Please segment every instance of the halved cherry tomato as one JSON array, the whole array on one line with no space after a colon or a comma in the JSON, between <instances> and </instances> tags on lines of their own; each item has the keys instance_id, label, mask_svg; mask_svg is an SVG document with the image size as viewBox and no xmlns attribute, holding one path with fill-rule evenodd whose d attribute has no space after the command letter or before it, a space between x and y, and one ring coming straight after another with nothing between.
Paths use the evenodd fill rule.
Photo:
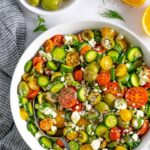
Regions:
<instances>
[{"instance_id":1,"label":"halved cherry tomato","mask_svg":"<svg viewBox=\"0 0 150 150\"><path fill-rule=\"evenodd\" d=\"M119 86L118 82L110 82L109 85L108 83L106 87L107 91L106 89L105 94L109 94L108 93L115 95L113 96L123 97L125 92L125 90L121 90Z\"/></svg>"},{"instance_id":2,"label":"halved cherry tomato","mask_svg":"<svg viewBox=\"0 0 150 150\"><path fill-rule=\"evenodd\" d=\"M64 108L70 108L75 106L77 102L76 94L76 90L75 89L71 87L66 87L68 88L63 88L59 94L58 98L60 105Z\"/></svg>"},{"instance_id":3,"label":"halved cherry tomato","mask_svg":"<svg viewBox=\"0 0 150 150\"><path fill-rule=\"evenodd\" d=\"M49 52L54 48L54 44L52 40L50 39L46 40L46 42L44 44L45 52Z\"/></svg>"},{"instance_id":4,"label":"halved cherry tomato","mask_svg":"<svg viewBox=\"0 0 150 150\"><path fill-rule=\"evenodd\" d=\"M81 103L78 101L76 105L73 107L72 108L73 113L74 111L78 111L78 112L82 111L83 107Z\"/></svg>"},{"instance_id":5,"label":"halved cherry tomato","mask_svg":"<svg viewBox=\"0 0 150 150\"><path fill-rule=\"evenodd\" d=\"M52 40L54 45L59 47L63 45L64 41L64 37L61 35L56 35L52 37L51 40Z\"/></svg>"},{"instance_id":6,"label":"halved cherry tomato","mask_svg":"<svg viewBox=\"0 0 150 150\"><path fill-rule=\"evenodd\" d=\"M63 142L61 142L63 141L59 139L55 142L62 148L66 147L65 146Z\"/></svg>"},{"instance_id":7,"label":"halved cherry tomato","mask_svg":"<svg viewBox=\"0 0 150 150\"><path fill-rule=\"evenodd\" d=\"M132 106L134 108L139 108L143 106L147 103L148 99L148 92L142 87L132 87L128 89L125 95L126 100L129 106Z\"/></svg>"},{"instance_id":8,"label":"halved cherry tomato","mask_svg":"<svg viewBox=\"0 0 150 150\"><path fill-rule=\"evenodd\" d=\"M88 51L92 49L91 48L89 45L86 45L82 47L80 51L80 54L83 55Z\"/></svg>"},{"instance_id":9,"label":"halved cherry tomato","mask_svg":"<svg viewBox=\"0 0 150 150\"><path fill-rule=\"evenodd\" d=\"M147 82L143 87L147 89L150 89L150 82Z\"/></svg>"},{"instance_id":10,"label":"halved cherry tomato","mask_svg":"<svg viewBox=\"0 0 150 150\"><path fill-rule=\"evenodd\" d=\"M101 45L96 45L94 48L94 50L100 53L103 53L107 50Z\"/></svg>"},{"instance_id":11,"label":"halved cherry tomato","mask_svg":"<svg viewBox=\"0 0 150 150\"><path fill-rule=\"evenodd\" d=\"M27 97L29 99L33 99L37 96L39 91L41 90L39 89L35 90L31 90L31 88Z\"/></svg>"},{"instance_id":12,"label":"halved cherry tomato","mask_svg":"<svg viewBox=\"0 0 150 150\"><path fill-rule=\"evenodd\" d=\"M53 125L53 120L51 118L47 118L45 119L40 121L40 128L45 131L49 131Z\"/></svg>"},{"instance_id":13,"label":"halved cherry tomato","mask_svg":"<svg viewBox=\"0 0 150 150\"><path fill-rule=\"evenodd\" d=\"M140 130L139 130L137 134L140 135L142 135L148 132L149 128L149 121L147 120L145 120L143 125Z\"/></svg>"},{"instance_id":14,"label":"halved cherry tomato","mask_svg":"<svg viewBox=\"0 0 150 150\"><path fill-rule=\"evenodd\" d=\"M79 70L75 70L74 73L74 79L77 81L82 81L83 77L83 72L80 68Z\"/></svg>"},{"instance_id":15,"label":"halved cherry tomato","mask_svg":"<svg viewBox=\"0 0 150 150\"><path fill-rule=\"evenodd\" d=\"M99 85L105 86L106 85L110 82L110 73L107 71L103 71L99 73L97 79L97 83L98 81Z\"/></svg>"},{"instance_id":16,"label":"halved cherry tomato","mask_svg":"<svg viewBox=\"0 0 150 150\"><path fill-rule=\"evenodd\" d=\"M43 62L43 58L40 56L36 56L38 57L34 57L32 61L34 66L38 63L41 62Z\"/></svg>"},{"instance_id":17,"label":"halved cherry tomato","mask_svg":"<svg viewBox=\"0 0 150 150\"><path fill-rule=\"evenodd\" d=\"M38 62L35 67L36 71L41 74L42 74L44 70L43 67L43 62Z\"/></svg>"},{"instance_id":18,"label":"halved cherry tomato","mask_svg":"<svg viewBox=\"0 0 150 150\"><path fill-rule=\"evenodd\" d=\"M110 134L110 139L113 140L120 140L121 135L120 131L121 132L119 128L115 127L111 129Z\"/></svg>"}]
</instances>

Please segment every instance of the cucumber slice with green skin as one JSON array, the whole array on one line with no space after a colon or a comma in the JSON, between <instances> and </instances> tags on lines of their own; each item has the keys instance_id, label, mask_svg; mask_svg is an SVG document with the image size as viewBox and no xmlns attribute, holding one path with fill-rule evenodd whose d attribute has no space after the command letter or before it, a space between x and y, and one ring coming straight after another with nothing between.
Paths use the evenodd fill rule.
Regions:
<instances>
[{"instance_id":1,"label":"cucumber slice with green skin","mask_svg":"<svg viewBox=\"0 0 150 150\"><path fill-rule=\"evenodd\" d=\"M21 102L19 103L23 106L27 104L28 103L28 99L23 97L21 97L19 102Z\"/></svg>"},{"instance_id":2,"label":"cucumber slice with green skin","mask_svg":"<svg viewBox=\"0 0 150 150\"><path fill-rule=\"evenodd\" d=\"M46 67L53 71L57 71L57 67L55 63L52 61L48 61L46 66L48 66Z\"/></svg>"},{"instance_id":3,"label":"cucumber slice with green skin","mask_svg":"<svg viewBox=\"0 0 150 150\"><path fill-rule=\"evenodd\" d=\"M114 48L114 49L120 53L122 53L123 50L121 46L119 46L121 45L116 42Z\"/></svg>"},{"instance_id":4,"label":"cucumber slice with green skin","mask_svg":"<svg viewBox=\"0 0 150 150\"><path fill-rule=\"evenodd\" d=\"M143 55L141 49L137 47L132 47L128 49L127 52L127 59L132 62L133 62L142 57Z\"/></svg>"},{"instance_id":5,"label":"cucumber slice with green skin","mask_svg":"<svg viewBox=\"0 0 150 150\"><path fill-rule=\"evenodd\" d=\"M104 102L98 102L100 103L96 104L95 108L101 113L103 113L107 111L109 111L109 106Z\"/></svg>"},{"instance_id":6,"label":"cucumber slice with green skin","mask_svg":"<svg viewBox=\"0 0 150 150\"><path fill-rule=\"evenodd\" d=\"M119 58L118 60L118 64L124 64L126 60L126 55L122 54Z\"/></svg>"},{"instance_id":7,"label":"cucumber slice with green skin","mask_svg":"<svg viewBox=\"0 0 150 150\"><path fill-rule=\"evenodd\" d=\"M41 110L40 112L38 109L37 114L38 119L41 119L42 120L46 118L46 117L42 112L41 114Z\"/></svg>"},{"instance_id":8,"label":"cucumber slice with green skin","mask_svg":"<svg viewBox=\"0 0 150 150\"><path fill-rule=\"evenodd\" d=\"M128 72L131 72L135 70L134 64L132 62L128 62L126 65Z\"/></svg>"},{"instance_id":9,"label":"cucumber slice with green skin","mask_svg":"<svg viewBox=\"0 0 150 150\"><path fill-rule=\"evenodd\" d=\"M86 98L86 89L84 88L80 88L77 92L77 96L79 100L79 101L84 102L85 102Z\"/></svg>"},{"instance_id":10,"label":"cucumber slice with green skin","mask_svg":"<svg viewBox=\"0 0 150 150\"><path fill-rule=\"evenodd\" d=\"M73 72L73 67L67 65L61 64L61 67L60 67L63 72L68 73Z\"/></svg>"},{"instance_id":11,"label":"cucumber slice with green skin","mask_svg":"<svg viewBox=\"0 0 150 150\"><path fill-rule=\"evenodd\" d=\"M35 135L38 131L38 129L34 123L28 122L27 124L27 128L29 132L31 132L32 135Z\"/></svg>"},{"instance_id":12,"label":"cucumber slice with green skin","mask_svg":"<svg viewBox=\"0 0 150 150\"><path fill-rule=\"evenodd\" d=\"M30 61L27 61L24 68L25 72L27 72L27 73L31 71L32 67L32 60L28 60Z\"/></svg>"},{"instance_id":13,"label":"cucumber slice with green skin","mask_svg":"<svg viewBox=\"0 0 150 150\"><path fill-rule=\"evenodd\" d=\"M43 136L39 138L39 142L41 146L47 149L53 148L52 143L52 142L48 137L44 136Z\"/></svg>"},{"instance_id":14,"label":"cucumber slice with green skin","mask_svg":"<svg viewBox=\"0 0 150 150\"><path fill-rule=\"evenodd\" d=\"M42 75L38 77L38 84L40 87L44 87L48 86L49 82L49 80L48 76Z\"/></svg>"},{"instance_id":15,"label":"cucumber slice with green skin","mask_svg":"<svg viewBox=\"0 0 150 150\"><path fill-rule=\"evenodd\" d=\"M62 47L56 47L52 52L52 56L53 60L60 62L63 62L65 60L66 54L65 49Z\"/></svg>"},{"instance_id":16,"label":"cucumber slice with green skin","mask_svg":"<svg viewBox=\"0 0 150 150\"><path fill-rule=\"evenodd\" d=\"M132 85L133 86L138 87L139 85L139 78L137 74L133 73L132 75L131 73L130 82Z\"/></svg>"},{"instance_id":17,"label":"cucumber slice with green skin","mask_svg":"<svg viewBox=\"0 0 150 150\"><path fill-rule=\"evenodd\" d=\"M147 104L145 109L145 113L148 118L150 118L150 104Z\"/></svg>"},{"instance_id":18,"label":"cucumber slice with green skin","mask_svg":"<svg viewBox=\"0 0 150 150\"><path fill-rule=\"evenodd\" d=\"M78 143L74 141L71 141L69 142L70 150L79 150L80 147Z\"/></svg>"},{"instance_id":19,"label":"cucumber slice with green skin","mask_svg":"<svg viewBox=\"0 0 150 150\"><path fill-rule=\"evenodd\" d=\"M85 55L85 60L89 63L95 60L97 56L97 52L93 50L89 50Z\"/></svg>"},{"instance_id":20,"label":"cucumber slice with green skin","mask_svg":"<svg viewBox=\"0 0 150 150\"><path fill-rule=\"evenodd\" d=\"M31 102L30 102L26 104L26 109L30 116L33 116L33 108Z\"/></svg>"},{"instance_id":21,"label":"cucumber slice with green skin","mask_svg":"<svg viewBox=\"0 0 150 150\"><path fill-rule=\"evenodd\" d=\"M117 117L113 114L110 114L106 115L106 116L104 120L105 125L109 128L111 128L116 127L117 123Z\"/></svg>"},{"instance_id":22,"label":"cucumber slice with green skin","mask_svg":"<svg viewBox=\"0 0 150 150\"><path fill-rule=\"evenodd\" d=\"M115 81L115 68L111 68L110 72L111 76L111 81Z\"/></svg>"},{"instance_id":23,"label":"cucumber slice with green skin","mask_svg":"<svg viewBox=\"0 0 150 150\"><path fill-rule=\"evenodd\" d=\"M57 81L53 83L50 89L50 92L55 93L59 92L64 86L64 85L61 81Z\"/></svg>"},{"instance_id":24,"label":"cucumber slice with green skin","mask_svg":"<svg viewBox=\"0 0 150 150\"><path fill-rule=\"evenodd\" d=\"M98 125L95 131L96 135L99 137L101 137L105 135L108 130L108 127L104 126L106 125L101 124L99 125Z\"/></svg>"},{"instance_id":25,"label":"cucumber slice with green skin","mask_svg":"<svg viewBox=\"0 0 150 150\"><path fill-rule=\"evenodd\" d=\"M87 133L83 132L85 131L80 131L79 134L78 139L80 143L86 143L88 141L88 137Z\"/></svg>"},{"instance_id":26,"label":"cucumber slice with green skin","mask_svg":"<svg viewBox=\"0 0 150 150\"><path fill-rule=\"evenodd\" d=\"M127 73L122 77L117 78L117 81L121 83L121 84L125 84L129 81L130 75Z\"/></svg>"},{"instance_id":27,"label":"cucumber slice with green skin","mask_svg":"<svg viewBox=\"0 0 150 150\"><path fill-rule=\"evenodd\" d=\"M115 63L116 63L119 57L119 52L115 50L111 50L107 52L107 55L111 57L114 64Z\"/></svg>"}]
</instances>

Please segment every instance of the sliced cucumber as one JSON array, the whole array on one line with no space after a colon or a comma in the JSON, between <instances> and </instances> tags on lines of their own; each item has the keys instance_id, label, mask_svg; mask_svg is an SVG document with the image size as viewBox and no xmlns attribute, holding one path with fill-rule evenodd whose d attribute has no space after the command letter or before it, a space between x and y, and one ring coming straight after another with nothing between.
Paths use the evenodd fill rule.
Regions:
<instances>
[{"instance_id":1,"label":"sliced cucumber","mask_svg":"<svg viewBox=\"0 0 150 150\"><path fill-rule=\"evenodd\" d=\"M83 88L80 88L77 92L77 96L79 100L79 101L84 102L86 99L86 89L82 87Z\"/></svg>"},{"instance_id":2,"label":"sliced cucumber","mask_svg":"<svg viewBox=\"0 0 150 150\"><path fill-rule=\"evenodd\" d=\"M62 64L61 63L61 67L60 67L62 71L68 73L73 71L73 67L71 66L66 65Z\"/></svg>"},{"instance_id":3,"label":"sliced cucumber","mask_svg":"<svg viewBox=\"0 0 150 150\"><path fill-rule=\"evenodd\" d=\"M130 72L134 71L135 68L133 63L131 62L130 62L126 63L126 64L128 72Z\"/></svg>"},{"instance_id":4,"label":"sliced cucumber","mask_svg":"<svg viewBox=\"0 0 150 150\"><path fill-rule=\"evenodd\" d=\"M46 118L46 116L42 113L41 112L39 109L37 112L37 116L39 120L40 118L42 120Z\"/></svg>"},{"instance_id":5,"label":"sliced cucumber","mask_svg":"<svg viewBox=\"0 0 150 150\"><path fill-rule=\"evenodd\" d=\"M79 150L80 148L79 144L77 144L79 143L75 141L71 141L69 142L70 150Z\"/></svg>"},{"instance_id":6,"label":"sliced cucumber","mask_svg":"<svg viewBox=\"0 0 150 150\"><path fill-rule=\"evenodd\" d=\"M115 68L111 68L110 72L111 76L111 81L115 81Z\"/></svg>"},{"instance_id":7,"label":"sliced cucumber","mask_svg":"<svg viewBox=\"0 0 150 150\"><path fill-rule=\"evenodd\" d=\"M124 64L126 59L126 55L122 54L119 58L118 60L118 64Z\"/></svg>"},{"instance_id":8,"label":"sliced cucumber","mask_svg":"<svg viewBox=\"0 0 150 150\"><path fill-rule=\"evenodd\" d=\"M46 66L48 66L46 67L53 71L56 71L57 69L57 68L56 64L52 61L48 61Z\"/></svg>"},{"instance_id":9,"label":"sliced cucumber","mask_svg":"<svg viewBox=\"0 0 150 150\"><path fill-rule=\"evenodd\" d=\"M137 47L131 47L133 48L129 48L127 51L127 59L132 62L135 61L143 56L141 49Z\"/></svg>"},{"instance_id":10,"label":"sliced cucumber","mask_svg":"<svg viewBox=\"0 0 150 150\"><path fill-rule=\"evenodd\" d=\"M38 131L38 129L35 124L34 124L30 122L29 123L28 121L27 126L28 131L30 131L32 135L35 135Z\"/></svg>"},{"instance_id":11,"label":"sliced cucumber","mask_svg":"<svg viewBox=\"0 0 150 150\"><path fill-rule=\"evenodd\" d=\"M99 137L101 137L105 135L108 130L108 127L104 126L106 125L101 124L99 125L98 125L95 131L96 135Z\"/></svg>"},{"instance_id":12,"label":"sliced cucumber","mask_svg":"<svg viewBox=\"0 0 150 150\"><path fill-rule=\"evenodd\" d=\"M129 80L130 76L127 72L124 76L117 78L117 81L121 83L122 84L126 84Z\"/></svg>"},{"instance_id":13,"label":"sliced cucumber","mask_svg":"<svg viewBox=\"0 0 150 150\"><path fill-rule=\"evenodd\" d=\"M47 149L49 149L54 148L52 146L52 142L48 137L44 136L43 136L39 138L39 142L41 146Z\"/></svg>"},{"instance_id":14,"label":"sliced cucumber","mask_svg":"<svg viewBox=\"0 0 150 150\"><path fill-rule=\"evenodd\" d=\"M105 125L109 128L112 128L116 126L117 124L117 117L113 114L110 114L106 115L106 116L104 120Z\"/></svg>"},{"instance_id":15,"label":"sliced cucumber","mask_svg":"<svg viewBox=\"0 0 150 150\"><path fill-rule=\"evenodd\" d=\"M21 100L19 101L22 106L23 104L23 106L27 104L28 103L28 99L23 97L19 99Z\"/></svg>"},{"instance_id":16,"label":"sliced cucumber","mask_svg":"<svg viewBox=\"0 0 150 150\"><path fill-rule=\"evenodd\" d=\"M55 93L59 92L64 86L64 85L61 81L57 81L53 83L50 89L50 92Z\"/></svg>"},{"instance_id":17,"label":"sliced cucumber","mask_svg":"<svg viewBox=\"0 0 150 150\"><path fill-rule=\"evenodd\" d=\"M48 76L42 75L38 77L38 84L40 87L44 87L48 86L49 82L49 80Z\"/></svg>"},{"instance_id":18,"label":"sliced cucumber","mask_svg":"<svg viewBox=\"0 0 150 150\"><path fill-rule=\"evenodd\" d=\"M26 104L26 108L28 113L29 113L30 116L33 116L33 108L31 102L30 102Z\"/></svg>"},{"instance_id":19,"label":"sliced cucumber","mask_svg":"<svg viewBox=\"0 0 150 150\"><path fill-rule=\"evenodd\" d=\"M111 57L114 64L115 63L116 63L119 57L119 52L115 50L111 50L107 52L107 55Z\"/></svg>"},{"instance_id":20,"label":"sliced cucumber","mask_svg":"<svg viewBox=\"0 0 150 150\"><path fill-rule=\"evenodd\" d=\"M109 106L104 102L99 102L99 103L95 105L95 108L101 113L105 113L103 112L109 111Z\"/></svg>"},{"instance_id":21,"label":"sliced cucumber","mask_svg":"<svg viewBox=\"0 0 150 150\"><path fill-rule=\"evenodd\" d=\"M52 56L53 60L60 62L63 62L65 59L66 53L64 48L62 47L56 47L52 52Z\"/></svg>"},{"instance_id":22,"label":"sliced cucumber","mask_svg":"<svg viewBox=\"0 0 150 150\"><path fill-rule=\"evenodd\" d=\"M131 73L130 82L132 85L133 86L138 87L139 85L139 78L137 74L133 73L132 75Z\"/></svg>"},{"instance_id":23,"label":"sliced cucumber","mask_svg":"<svg viewBox=\"0 0 150 150\"><path fill-rule=\"evenodd\" d=\"M89 50L85 55L85 59L87 62L91 62L95 60L97 56L97 52L93 50Z\"/></svg>"}]
</instances>

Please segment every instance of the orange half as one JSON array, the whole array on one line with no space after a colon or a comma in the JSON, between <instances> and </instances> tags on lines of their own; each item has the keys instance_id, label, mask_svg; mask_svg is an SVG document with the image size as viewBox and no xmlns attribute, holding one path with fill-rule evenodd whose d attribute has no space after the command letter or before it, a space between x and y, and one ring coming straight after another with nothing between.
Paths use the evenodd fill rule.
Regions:
<instances>
[{"instance_id":1,"label":"orange half","mask_svg":"<svg viewBox=\"0 0 150 150\"><path fill-rule=\"evenodd\" d=\"M143 5L145 1L146 0L122 0L123 2L127 4L135 7L139 7Z\"/></svg>"}]
</instances>

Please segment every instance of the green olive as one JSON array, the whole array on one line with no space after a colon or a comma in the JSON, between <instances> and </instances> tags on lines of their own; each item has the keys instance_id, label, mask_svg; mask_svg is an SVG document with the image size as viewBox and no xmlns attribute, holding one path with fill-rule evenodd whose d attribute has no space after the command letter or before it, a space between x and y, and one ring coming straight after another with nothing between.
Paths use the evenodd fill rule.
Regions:
<instances>
[{"instance_id":1,"label":"green olive","mask_svg":"<svg viewBox=\"0 0 150 150\"><path fill-rule=\"evenodd\" d=\"M106 94L104 97L104 101L108 106L113 107L114 105L115 97L111 94Z\"/></svg>"},{"instance_id":2,"label":"green olive","mask_svg":"<svg viewBox=\"0 0 150 150\"><path fill-rule=\"evenodd\" d=\"M86 41L89 41L94 38L94 32L93 34L92 30L84 30L81 34L83 39Z\"/></svg>"},{"instance_id":3,"label":"green olive","mask_svg":"<svg viewBox=\"0 0 150 150\"><path fill-rule=\"evenodd\" d=\"M91 92L89 96L88 97L89 101L90 100L92 105L95 105L100 102L101 98L101 94L100 94L97 92Z\"/></svg>"},{"instance_id":4,"label":"green olive","mask_svg":"<svg viewBox=\"0 0 150 150\"><path fill-rule=\"evenodd\" d=\"M41 2L42 6L42 8L46 10L57 10L58 9L61 2L61 0L42 0L42 4Z\"/></svg>"},{"instance_id":5,"label":"green olive","mask_svg":"<svg viewBox=\"0 0 150 150\"><path fill-rule=\"evenodd\" d=\"M19 95L25 97L29 94L29 88L26 82L22 81L21 83L20 81L19 87L18 91L19 89Z\"/></svg>"},{"instance_id":6,"label":"green olive","mask_svg":"<svg viewBox=\"0 0 150 150\"><path fill-rule=\"evenodd\" d=\"M40 1L41 0L27 0L27 1L30 5L35 6L35 7L39 5Z\"/></svg>"},{"instance_id":7,"label":"green olive","mask_svg":"<svg viewBox=\"0 0 150 150\"><path fill-rule=\"evenodd\" d=\"M88 137L87 133L83 132L85 131L81 131L80 130L78 139L80 143L86 143L88 141Z\"/></svg>"},{"instance_id":8,"label":"green olive","mask_svg":"<svg viewBox=\"0 0 150 150\"><path fill-rule=\"evenodd\" d=\"M112 49L115 45L115 43L113 39L112 38L104 37L103 37L101 41L102 46L106 49L108 50Z\"/></svg>"},{"instance_id":9,"label":"green olive","mask_svg":"<svg viewBox=\"0 0 150 150\"><path fill-rule=\"evenodd\" d=\"M109 111L109 106L104 102L99 102L95 107L100 113L105 113L103 112Z\"/></svg>"}]
</instances>

